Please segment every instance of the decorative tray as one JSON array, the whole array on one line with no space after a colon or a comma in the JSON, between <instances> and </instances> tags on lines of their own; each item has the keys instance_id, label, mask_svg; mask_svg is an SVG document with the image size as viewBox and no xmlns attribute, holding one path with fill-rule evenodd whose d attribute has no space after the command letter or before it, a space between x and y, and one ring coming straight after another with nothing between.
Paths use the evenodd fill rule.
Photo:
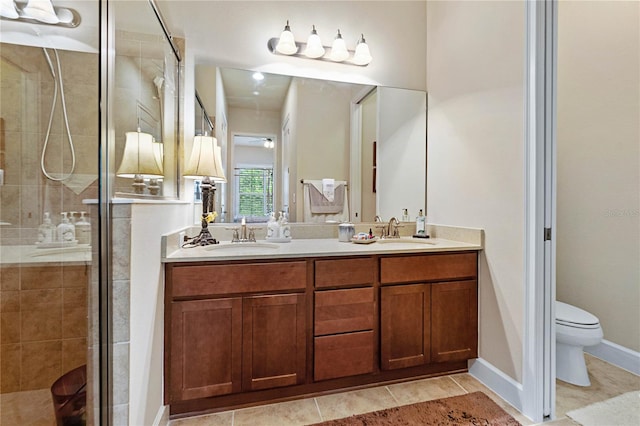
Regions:
<instances>
[{"instance_id":1,"label":"decorative tray","mask_svg":"<svg viewBox=\"0 0 640 426\"><path fill-rule=\"evenodd\" d=\"M372 237L374 238L361 239L353 238L350 240L354 243L359 244L368 244L376 242L378 239L378 237Z\"/></svg>"}]
</instances>

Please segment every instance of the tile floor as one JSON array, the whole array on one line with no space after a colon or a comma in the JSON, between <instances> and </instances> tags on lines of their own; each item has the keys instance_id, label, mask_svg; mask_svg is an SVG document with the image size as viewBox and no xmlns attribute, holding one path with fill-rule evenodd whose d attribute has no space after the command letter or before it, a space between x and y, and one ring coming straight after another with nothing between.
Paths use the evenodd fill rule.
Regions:
<instances>
[{"instance_id":1,"label":"tile floor","mask_svg":"<svg viewBox=\"0 0 640 426\"><path fill-rule=\"evenodd\" d=\"M483 391L524 426L533 425L529 420L470 375L465 373L408 382L281 403L228 411L215 414L172 420L169 426L184 426L305 425L391 407L478 391ZM577 425L566 416L566 412L634 390L640 390L640 377L618 368L587 354L586 358L592 383L592 387L584 388L558 381L556 389L557 420L545 424L556 426ZM55 422L49 389L8 394L0 394L0 425L54 426Z\"/></svg>"}]
</instances>

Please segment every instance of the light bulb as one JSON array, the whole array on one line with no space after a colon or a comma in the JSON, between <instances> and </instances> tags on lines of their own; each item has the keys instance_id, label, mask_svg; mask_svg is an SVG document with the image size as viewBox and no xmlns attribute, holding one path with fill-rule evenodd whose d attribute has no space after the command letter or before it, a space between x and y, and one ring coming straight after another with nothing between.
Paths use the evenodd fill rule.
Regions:
<instances>
[{"instance_id":1,"label":"light bulb","mask_svg":"<svg viewBox=\"0 0 640 426\"><path fill-rule=\"evenodd\" d=\"M366 65L370 63L372 59L370 52L363 35L361 35L361 38L356 47L355 53L353 58L353 62L358 65Z\"/></svg>"},{"instance_id":2,"label":"light bulb","mask_svg":"<svg viewBox=\"0 0 640 426\"><path fill-rule=\"evenodd\" d=\"M287 23L282 33L276 46L276 52L286 55L292 55L297 52L298 48L295 42L293 34L290 29L289 24L288 20Z\"/></svg>"},{"instance_id":3,"label":"light bulb","mask_svg":"<svg viewBox=\"0 0 640 426\"><path fill-rule=\"evenodd\" d=\"M347 59L349 55L346 45L339 30L338 31L336 37L333 42L330 55L330 59L336 62L341 62Z\"/></svg>"},{"instance_id":4,"label":"light bulb","mask_svg":"<svg viewBox=\"0 0 640 426\"><path fill-rule=\"evenodd\" d=\"M304 52L304 55L310 58L318 58L324 56L325 50L314 26L313 27L312 31L308 39L306 48Z\"/></svg>"}]
</instances>

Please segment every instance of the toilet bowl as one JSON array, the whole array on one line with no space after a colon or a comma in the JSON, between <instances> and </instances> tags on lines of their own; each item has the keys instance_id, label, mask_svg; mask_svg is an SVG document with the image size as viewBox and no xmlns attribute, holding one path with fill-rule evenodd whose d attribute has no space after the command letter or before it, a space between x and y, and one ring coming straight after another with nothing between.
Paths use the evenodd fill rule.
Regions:
<instances>
[{"instance_id":1,"label":"toilet bowl","mask_svg":"<svg viewBox=\"0 0 640 426\"><path fill-rule=\"evenodd\" d=\"M602 341L603 333L601 326L597 317L588 312L576 307L562 302L556 301L555 305L556 309L556 377L561 380L579 386L591 386L585 362L583 350L584 346L593 346L598 344Z\"/></svg>"}]
</instances>

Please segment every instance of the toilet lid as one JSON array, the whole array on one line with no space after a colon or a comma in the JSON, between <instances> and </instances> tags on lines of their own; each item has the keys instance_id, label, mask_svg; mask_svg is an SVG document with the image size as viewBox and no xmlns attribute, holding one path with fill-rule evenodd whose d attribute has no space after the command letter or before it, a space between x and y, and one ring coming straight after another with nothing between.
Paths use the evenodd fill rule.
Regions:
<instances>
[{"instance_id":1,"label":"toilet lid","mask_svg":"<svg viewBox=\"0 0 640 426\"><path fill-rule=\"evenodd\" d=\"M568 325L599 325L599 321L597 317L590 313L574 306L562 302L556 301L555 305L556 309L556 322L560 323L564 323Z\"/></svg>"}]
</instances>

